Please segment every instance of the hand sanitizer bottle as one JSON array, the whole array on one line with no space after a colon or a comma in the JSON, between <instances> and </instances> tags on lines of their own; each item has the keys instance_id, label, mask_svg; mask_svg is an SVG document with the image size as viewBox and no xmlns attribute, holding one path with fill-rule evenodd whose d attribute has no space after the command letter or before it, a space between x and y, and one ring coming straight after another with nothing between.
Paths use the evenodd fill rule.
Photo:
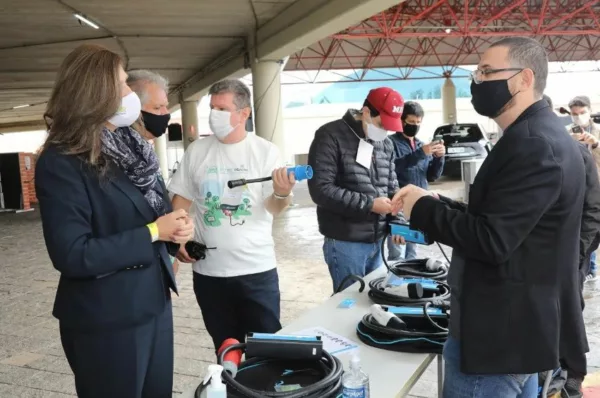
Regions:
<instances>
[{"instance_id":1,"label":"hand sanitizer bottle","mask_svg":"<svg viewBox=\"0 0 600 398\"><path fill-rule=\"evenodd\" d=\"M227 398L226 386L223 382L221 376L224 369L222 365L210 365L206 376L203 382L204 386L210 382L210 384L202 391L201 398Z\"/></svg>"},{"instance_id":2,"label":"hand sanitizer bottle","mask_svg":"<svg viewBox=\"0 0 600 398\"><path fill-rule=\"evenodd\" d=\"M369 383L369 378L367 374L361 370L360 359L356 353L350 361L349 371L345 372L342 378L343 391L342 394L343 398L370 398Z\"/></svg>"}]
</instances>

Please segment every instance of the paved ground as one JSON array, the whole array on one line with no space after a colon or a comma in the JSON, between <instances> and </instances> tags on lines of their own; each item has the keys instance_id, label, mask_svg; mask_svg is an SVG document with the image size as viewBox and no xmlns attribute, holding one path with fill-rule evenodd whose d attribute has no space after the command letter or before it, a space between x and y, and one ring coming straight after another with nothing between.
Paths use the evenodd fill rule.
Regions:
<instances>
[{"instance_id":1,"label":"paved ground","mask_svg":"<svg viewBox=\"0 0 600 398\"><path fill-rule=\"evenodd\" d=\"M60 346L56 320L50 315L59 274L50 265L45 249L38 212L20 214L0 214L0 398L63 398L75 396L72 374ZM315 211L304 189L299 187L296 197L297 205L276 221L274 226L282 292L282 323L287 324L303 312L317 305L329 297L331 290L330 280L322 257L322 239L317 230ZM211 342L205 329L193 293L190 266L183 266L178 276L181 295L174 298L175 345L175 370L174 397L195 384L213 358ZM586 319L592 352L589 358L590 373L600 370L600 315L598 293L593 289L588 292L588 305ZM436 389L436 377L432 366L413 390L412 397L434 397ZM446 183L435 187L452 196L460 196L461 183Z\"/></svg>"}]
</instances>

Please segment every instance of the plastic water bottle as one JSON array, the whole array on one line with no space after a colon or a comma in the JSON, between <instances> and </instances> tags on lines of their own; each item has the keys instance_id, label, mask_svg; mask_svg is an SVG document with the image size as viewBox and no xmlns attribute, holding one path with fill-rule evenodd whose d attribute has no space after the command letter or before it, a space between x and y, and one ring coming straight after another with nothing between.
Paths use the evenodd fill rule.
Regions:
<instances>
[{"instance_id":1,"label":"plastic water bottle","mask_svg":"<svg viewBox=\"0 0 600 398\"><path fill-rule=\"evenodd\" d=\"M342 394L343 398L370 398L369 383L369 378L367 374L362 371L358 355L354 355L350 362L349 371L345 372L342 378L343 392Z\"/></svg>"},{"instance_id":2,"label":"plastic water bottle","mask_svg":"<svg viewBox=\"0 0 600 398\"><path fill-rule=\"evenodd\" d=\"M221 365L209 365L207 373L203 383L207 387L203 390L201 394L201 398L227 398L227 390L226 386L222 381L221 375L224 369Z\"/></svg>"}]
</instances>

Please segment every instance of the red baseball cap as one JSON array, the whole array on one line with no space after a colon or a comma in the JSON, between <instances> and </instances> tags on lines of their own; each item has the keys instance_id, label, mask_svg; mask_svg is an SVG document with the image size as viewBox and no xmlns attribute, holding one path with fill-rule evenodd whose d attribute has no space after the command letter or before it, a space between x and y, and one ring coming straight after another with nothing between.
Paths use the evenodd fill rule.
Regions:
<instances>
[{"instance_id":1,"label":"red baseball cap","mask_svg":"<svg viewBox=\"0 0 600 398\"><path fill-rule=\"evenodd\" d=\"M404 105L404 98L396 91L387 87L380 87L370 91L367 97L367 101L380 113L382 126L386 131L401 132L403 131L401 118Z\"/></svg>"}]
</instances>

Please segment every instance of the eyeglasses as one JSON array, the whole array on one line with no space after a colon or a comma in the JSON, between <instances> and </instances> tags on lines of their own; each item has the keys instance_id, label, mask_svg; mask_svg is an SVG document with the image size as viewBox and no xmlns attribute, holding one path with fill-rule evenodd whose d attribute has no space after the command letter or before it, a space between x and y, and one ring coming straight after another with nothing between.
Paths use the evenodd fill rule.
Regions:
<instances>
[{"instance_id":1,"label":"eyeglasses","mask_svg":"<svg viewBox=\"0 0 600 398\"><path fill-rule=\"evenodd\" d=\"M516 71L520 72L524 70L524 68L503 68L499 69L489 69L483 70L477 69L470 73L470 79L477 84L479 84L483 82L483 77L489 75L502 72L509 71Z\"/></svg>"}]
</instances>

